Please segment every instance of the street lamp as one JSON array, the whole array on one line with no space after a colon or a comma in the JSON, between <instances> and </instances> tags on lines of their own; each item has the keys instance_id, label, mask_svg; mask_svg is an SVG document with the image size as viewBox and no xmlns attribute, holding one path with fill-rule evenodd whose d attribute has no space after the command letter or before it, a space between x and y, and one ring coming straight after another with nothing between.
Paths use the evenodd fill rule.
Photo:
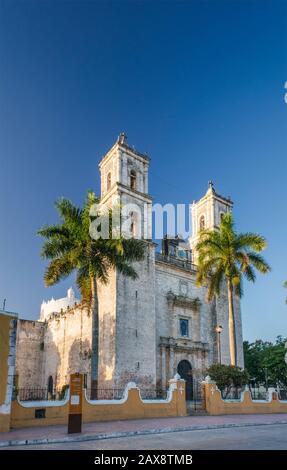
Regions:
<instances>
[{"instance_id":1,"label":"street lamp","mask_svg":"<svg viewBox=\"0 0 287 470\"><path fill-rule=\"evenodd\" d=\"M217 338L218 354L219 364L221 364L221 340L220 336L223 329L221 325L219 325L215 327L215 330L217 334Z\"/></svg>"}]
</instances>

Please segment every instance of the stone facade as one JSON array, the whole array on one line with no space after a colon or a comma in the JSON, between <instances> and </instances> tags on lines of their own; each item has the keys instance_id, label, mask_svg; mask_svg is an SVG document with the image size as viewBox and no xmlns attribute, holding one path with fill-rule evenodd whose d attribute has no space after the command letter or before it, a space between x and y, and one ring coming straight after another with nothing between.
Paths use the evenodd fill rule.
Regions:
<instances>
[{"instance_id":1,"label":"stone facade","mask_svg":"<svg viewBox=\"0 0 287 470\"><path fill-rule=\"evenodd\" d=\"M18 320L17 348L16 363L16 373L18 376L18 387L21 389L40 388L44 388L48 387L49 377L53 377L50 380L50 387L59 389L69 382L69 374L76 371L86 374L90 374L91 345L91 334L92 322L88 310L77 305L75 308L53 313L43 321Z\"/></svg>"},{"instance_id":2,"label":"stone facade","mask_svg":"<svg viewBox=\"0 0 287 470\"><path fill-rule=\"evenodd\" d=\"M121 135L117 142L103 158L100 164L101 180L101 208L109 208L115 204L133 204L135 208L121 220L122 231L127 237L137 235L139 230L146 241L145 260L134 265L139 277L134 281L115 271L110 272L108 285L98 284L99 314L99 367L98 374L99 388L124 388L127 382L134 381L142 388L165 388L172 377L180 370L187 370L187 380L202 378L207 367L214 362L218 362L218 339L215 332L216 325L222 325L221 342L221 358L223 363L229 363L228 312L227 289L223 285L220 297L209 304L206 300L206 287L196 288L196 245L201 228L215 228L219 225L221 214L232 209L232 202L216 193L211 183L202 199L192 204L193 234L189 241L190 247L180 257L179 239L172 241L164 240L162 252L158 252L155 245L151 240L151 198L148 193L148 178L149 158L128 145L125 136ZM85 373L88 385L91 378L92 318L87 311L69 292L66 308L57 308L65 302L45 304L39 322L20 320L18 325L17 354L16 365L20 387L47 387L49 383L59 388L68 383L69 374L75 372ZM243 366L242 334L240 304L239 299L234 301L237 342L237 359L239 366ZM172 253L167 250L172 246Z\"/></svg>"},{"instance_id":3,"label":"stone facade","mask_svg":"<svg viewBox=\"0 0 287 470\"><path fill-rule=\"evenodd\" d=\"M10 415L14 380L16 349L17 314L0 310L0 432L9 430L10 424Z\"/></svg>"}]
</instances>

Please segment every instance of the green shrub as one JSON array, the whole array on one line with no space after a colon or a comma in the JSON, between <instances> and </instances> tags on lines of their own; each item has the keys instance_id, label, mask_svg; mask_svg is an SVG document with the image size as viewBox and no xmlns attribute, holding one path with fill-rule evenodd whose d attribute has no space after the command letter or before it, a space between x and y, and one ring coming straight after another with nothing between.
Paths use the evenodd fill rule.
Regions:
<instances>
[{"instance_id":1,"label":"green shrub","mask_svg":"<svg viewBox=\"0 0 287 470\"><path fill-rule=\"evenodd\" d=\"M214 364L208 368L206 372L217 385L221 391L234 387L238 388L241 387L249 382L249 375L247 371L235 366L220 364Z\"/></svg>"}]
</instances>

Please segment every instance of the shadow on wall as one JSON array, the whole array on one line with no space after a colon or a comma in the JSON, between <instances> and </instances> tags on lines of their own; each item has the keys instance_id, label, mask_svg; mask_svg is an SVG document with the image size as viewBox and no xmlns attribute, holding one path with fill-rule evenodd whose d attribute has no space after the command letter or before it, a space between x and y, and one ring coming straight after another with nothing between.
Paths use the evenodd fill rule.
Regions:
<instances>
[{"instance_id":1,"label":"shadow on wall","mask_svg":"<svg viewBox=\"0 0 287 470\"><path fill-rule=\"evenodd\" d=\"M99 360L98 377L99 387L114 387L115 357L115 318L109 312L105 312L103 316L99 320Z\"/></svg>"},{"instance_id":2,"label":"shadow on wall","mask_svg":"<svg viewBox=\"0 0 287 470\"><path fill-rule=\"evenodd\" d=\"M72 373L78 373L90 375L91 361L91 343L86 338L83 342L80 338L73 341L73 342L69 352L67 369L66 373L68 378Z\"/></svg>"},{"instance_id":3,"label":"shadow on wall","mask_svg":"<svg viewBox=\"0 0 287 470\"><path fill-rule=\"evenodd\" d=\"M43 383L43 388L49 388L50 394L52 389L56 388L58 385L62 385L61 382L61 362L62 364L61 354L59 348L56 344L53 339L52 333L48 332L45 339L44 348L44 360Z\"/></svg>"}]
</instances>

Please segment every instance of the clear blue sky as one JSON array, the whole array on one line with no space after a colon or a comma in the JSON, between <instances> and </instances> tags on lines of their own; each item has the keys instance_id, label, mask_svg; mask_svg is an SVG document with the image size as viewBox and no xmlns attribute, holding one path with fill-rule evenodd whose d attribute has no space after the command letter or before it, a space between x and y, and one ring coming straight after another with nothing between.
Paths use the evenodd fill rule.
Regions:
<instances>
[{"instance_id":1,"label":"clear blue sky","mask_svg":"<svg viewBox=\"0 0 287 470\"><path fill-rule=\"evenodd\" d=\"M286 241L287 237L286 212L287 141L286 134L287 106L284 102L284 83L287 79L287 1L242 1L217 0L207 1L169 2L0 0L0 276L0 305L6 296L8 310L17 311L24 318L37 318L41 300L64 295L70 281L48 289L43 286L44 263L39 256L41 241L35 233L42 224L55 222L54 200L63 195L80 204L88 187L99 191L98 161L123 129L127 132L130 143L151 155L150 192L158 202L186 203L198 198L206 191L208 180L213 179L217 192L230 197L235 201L234 213L239 231L257 231L267 237L269 246L265 254L273 269L271 275L258 277L256 285L246 286L242 304L244 337L250 340L260 338L273 340L278 334L287 335L287 307L284 302L285 292L281 285L287 277Z\"/></svg>"}]
</instances>

